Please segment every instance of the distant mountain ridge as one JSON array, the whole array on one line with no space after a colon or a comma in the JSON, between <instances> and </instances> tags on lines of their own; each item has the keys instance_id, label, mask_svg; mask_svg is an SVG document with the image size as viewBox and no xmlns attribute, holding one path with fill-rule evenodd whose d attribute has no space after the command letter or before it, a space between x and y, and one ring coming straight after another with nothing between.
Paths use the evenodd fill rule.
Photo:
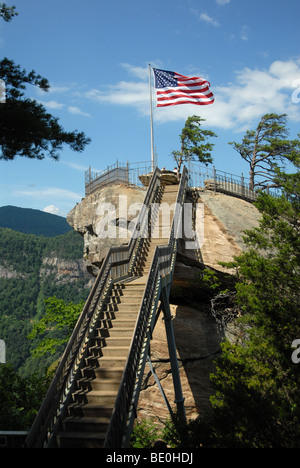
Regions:
<instances>
[{"instance_id":1,"label":"distant mountain ridge","mask_svg":"<svg viewBox=\"0 0 300 468\"><path fill-rule=\"evenodd\" d=\"M60 216L44 212L39 210L27 208L22 208L8 205L6 206L0 207L0 227L8 228L20 232L28 234L34 234L40 236L53 237L64 234L72 230L71 226L67 223L66 219Z\"/></svg>"}]
</instances>

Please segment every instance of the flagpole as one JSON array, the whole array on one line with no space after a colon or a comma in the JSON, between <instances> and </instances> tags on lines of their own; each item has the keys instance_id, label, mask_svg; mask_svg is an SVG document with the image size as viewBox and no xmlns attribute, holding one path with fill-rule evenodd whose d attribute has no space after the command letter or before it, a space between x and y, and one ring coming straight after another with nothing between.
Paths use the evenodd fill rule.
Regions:
<instances>
[{"instance_id":1,"label":"flagpole","mask_svg":"<svg viewBox=\"0 0 300 468\"><path fill-rule=\"evenodd\" d=\"M152 100L152 89L151 70L151 64L149 64L149 79L150 97L150 115L151 133L151 159L152 171L154 171L154 152L153 133L153 119Z\"/></svg>"}]
</instances>

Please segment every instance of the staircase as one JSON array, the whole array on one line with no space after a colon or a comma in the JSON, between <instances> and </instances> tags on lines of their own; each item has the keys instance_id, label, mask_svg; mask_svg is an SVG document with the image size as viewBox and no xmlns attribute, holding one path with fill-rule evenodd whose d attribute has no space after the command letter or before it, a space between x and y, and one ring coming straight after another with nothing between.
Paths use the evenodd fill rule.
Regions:
<instances>
[{"instance_id":1,"label":"staircase","mask_svg":"<svg viewBox=\"0 0 300 468\"><path fill-rule=\"evenodd\" d=\"M142 282L137 283L133 282L129 283L117 283L113 287L101 319L100 326L95 328L88 355L85 359L85 364L81 371L81 375L76 384L76 389L72 396L72 402L68 408L68 415L62 422L61 429L57 437L57 445L61 448L99 448L103 446L123 373L127 358L145 286Z\"/></svg>"},{"instance_id":2,"label":"staircase","mask_svg":"<svg viewBox=\"0 0 300 468\"><path fill-rule=\"evenodd\" d=\"M76 359L64 356L65 363L52 384L52 389L46 397L35 424L27 441L27 447L50 446L60 448L95 448L120 446L127 419L133 419L134 407L133 400L137 403L145 358L145 350L150 339L149 324L158 303L160 287L159 253L162 245L167 246L169 263L174 249L174 242L168 246L172 235L172 226L173 213L166 212L163 208L175 204L182 184L178 185L161 187L158 181L155 189L149 187L148 192L152 190L151 205L153 209L148 237L138 240L135 250L135 260L131 274L117 280L111 278L112 269L123 262L130 270L130 259L115 262L111 260L104 265L87 302L86 310L74 334L81 345L76 345ZM62 404L57 404L56 388L66 388L60 391ZM51 436L46 443L46 423ZM67 354L75 356L74 345ZM50 418L47 412L51 413L51 428L48 427ZM163 255L164 260L166 255L164 246ZM94 315L89 312L92 306ZM56 404L55 413L52 407ZM61 374L69 376L62 378ZM63 378L63 384L58 380ZM38 432L44 432L43 437ZM78 335L82 335L79 341ZM68 358L72 364L68 364Z\"/></svg>"},{"instance_id":3,"label":"staircase","mask_svg":"<svg viewBox=\"0 0 300 468\"><path fill-rule=\"evenodd\" d=\"M57 443L59 448L99 448L103 447L107 431L123 373L141 304L148 275L156 247L165 244L169 239L172 219L168 219L163 210L154 214L155 225L159 235L165 234L166 237L145 239L145 244L136 268L139 273L138 277L129 282L120 282L114 284L107 302L104 308L100 328L96 327L87 358L85 360L85 366L81 372L81 377L77 382L77 388L72 397L72 402L68 408L68 414L62 423L61 429L57 437ZM160 195L160 203L171 205L176 202L178 191L178 186L165 186Z\"/></svg>"}]
</instances>

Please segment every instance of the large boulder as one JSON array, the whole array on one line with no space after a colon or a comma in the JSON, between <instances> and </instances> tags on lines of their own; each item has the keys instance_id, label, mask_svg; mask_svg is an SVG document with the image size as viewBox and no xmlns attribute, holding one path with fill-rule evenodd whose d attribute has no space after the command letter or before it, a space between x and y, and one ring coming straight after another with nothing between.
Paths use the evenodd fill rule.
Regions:
<instances>
[{"instance_id":1,"label":"large boulder","mask_svg":"<svg viewBox=\"0 0 300 468\"><path fill-rule=\"evenodd\" d=\"M134 186L134 187L121 184L105 186L87 196L71 210L67 217L67 222L72 226L74 230L80 233L84 239L84 250L83 255L88 269L92 274L96 275L110 247L117 246L128 243L133 225L145 198L146 188Z\"/></svg>"}]
</instances>

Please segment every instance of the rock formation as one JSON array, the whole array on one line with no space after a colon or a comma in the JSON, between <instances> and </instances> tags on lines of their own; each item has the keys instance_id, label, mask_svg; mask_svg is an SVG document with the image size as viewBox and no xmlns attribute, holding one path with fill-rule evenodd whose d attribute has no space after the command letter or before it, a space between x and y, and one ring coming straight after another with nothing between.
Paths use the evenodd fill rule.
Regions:
<instances>
[{"instance_id":1,"label":"rock formation","mask_svg":"<svg viewBox=\"0 0 300 468\"><path fill-rule=\"evenodd\" d=\"M134 186L128 186L119 184L106 186L86 197L71 210L67 217L68 223L78 232L84 237L84 249L83 256L86 262L86 266L90 272L96 276L102 263L110 247L128 243L131 225L130 224L137 216L141 205L144 200L146 189Z\"/></svg>"},{"instance_id":2,"label":"rock formation","mask_svg":"<svg viewBox=\"0 0 300 468\"><path fill-rule=\"evenodd\" d=\"M186 249L185 238L180 241L171 295L173 301L171 305L182 387L185 400L187 419L194 419L209 406L209 398L213 391L208 378L214 367L213 361L220 348L220 343L224 336L210 312L210 303L205 294L200 282L201 272L207 267L221 276L229 272L219 265L220 261L230 261L244 249L243 231L258 226L259 212L252 204L241 199L207 190L193 190L187 195L186 202L202 205L204 214L203 241L196 249ZM146 189L116 185L103 188L82 200L69 214L67 220L72 227L84 236L84 255L89 269L94 268L95 275L110 246L128 242L121 229L120 196L126 195L128 206L134 203L143 203ZM159 378L171 406L175 411L174 392L164 322L161 315L155 328L151 345L151 357L155 371ZM148 366L146 365L143 387L138 404L138 417L152 418L157 422L169 418L168 410ZM117 227L117 238L101 238L104 223L107 229ZM102 202L117 206L103 222L106 214L98 208ZM137 214L133 213L127 222L132 221ZM189 298L189 304L181 299Z\"/></svg>"}]
</instances>

